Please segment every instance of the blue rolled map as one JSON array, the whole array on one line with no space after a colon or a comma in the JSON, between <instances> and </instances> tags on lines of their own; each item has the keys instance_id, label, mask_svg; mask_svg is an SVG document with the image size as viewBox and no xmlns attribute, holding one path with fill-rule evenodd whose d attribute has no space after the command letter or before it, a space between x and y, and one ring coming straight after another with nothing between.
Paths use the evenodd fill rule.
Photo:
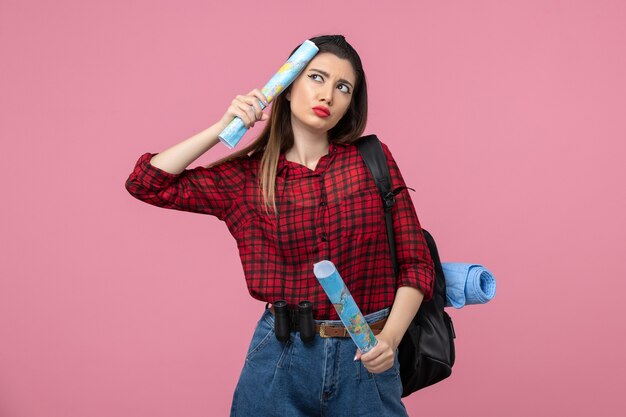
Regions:
<instances>
[{"instance_id":1,"label":"blue rolled map","mask_svg":"<svg viewBox=\"0 0 626 417\"><path fill-rule=\"evenodd\" d=\"M361 312L332 261L324 260L314 264L313 272L323 288L337 312L341 320L348 331L352 339L362 353L366 353L376 345L377 341L375 336Z\"/></svg>"},{"instance_id":2,"label":"blue rolled map","mask_svg":"<svg viewBox=\"0 0 626 417\"><path fill-rule=\"evenodd\" d=\"M307 39L302 44L288 59L262 89L263 94L267 97L269 103L292 83L317 53L319 50L315 43ZM236 116L218 136L222 143L231 149L237 145L247 130L242 119ZM266 107L259 99L259 103L262 109Z\"/></svg>"}]
</instances>

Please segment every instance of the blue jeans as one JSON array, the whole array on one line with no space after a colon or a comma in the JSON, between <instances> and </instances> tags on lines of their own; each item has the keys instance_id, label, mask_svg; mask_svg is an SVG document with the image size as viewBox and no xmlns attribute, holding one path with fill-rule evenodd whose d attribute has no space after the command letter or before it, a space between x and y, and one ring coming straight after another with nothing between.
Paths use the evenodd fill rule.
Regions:
<instances>
[{"instance_id":1,"label":"blue jeans","mask_svg":"<svg viewBox=\"0 0 626 417\"><path fill-rule=\"evenodd\" d=\"M279 417L340 416L375 417L392 416L409 416L401 400L402 386L399 371L398 355L396 350L394 366L381 373L370 373L360 361L353 361L357 348L351 338L322 338L318 333L312 342L304 343L300 338L299 332L293 331L286 342L277 341L274 330L274 315L266 308L258 322L252 337L241 374L233 395L230 417L275 416ZM388 316L390 309L386 308L365 316L366 321L370 323ZM343 324L338 320L324 320L330 324Z\"/></svg>"}]
</instances>

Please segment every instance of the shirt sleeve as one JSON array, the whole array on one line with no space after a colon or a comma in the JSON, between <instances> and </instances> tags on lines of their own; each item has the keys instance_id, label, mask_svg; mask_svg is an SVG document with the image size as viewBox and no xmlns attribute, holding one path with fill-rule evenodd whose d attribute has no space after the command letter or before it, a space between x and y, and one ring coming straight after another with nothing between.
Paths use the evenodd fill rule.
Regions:
<instances>
[{"instance_id":1,"label":"shirt sleeve","mask_svg":"<svg viewBox=\"0 0 626 417\"><path fill-rule=\"evenodd\" d=\"M427 243L423 235L413 202L409 194L409 190L405 188L395 196L395 203L392 207L392 214L399 274L397 280L397 287L408 286L416 288L424 294L424 301L432 300L434 287L434 266ZM387 146L381 142L389 166L392 183L392 190L406 185L395 160Z\"/></svg>"},{"instance_id":2,"label":"shirt sleeve","mask_svg":"<svg viewBox=\"0 0 626 417\"><path fill-rule=\"evenodd\" d=\"M141 201L159 207L205 214L214 215L222 220L236 199L242 192L245 182L245 173L240 160L232 160L209 168L201 166L191 169L187 169L178 174L173 174L152 165L149 160L157 153L144 153L138 160L133 170L126 181L125 186L130 194Z\"/></svg>"}]
</instances>

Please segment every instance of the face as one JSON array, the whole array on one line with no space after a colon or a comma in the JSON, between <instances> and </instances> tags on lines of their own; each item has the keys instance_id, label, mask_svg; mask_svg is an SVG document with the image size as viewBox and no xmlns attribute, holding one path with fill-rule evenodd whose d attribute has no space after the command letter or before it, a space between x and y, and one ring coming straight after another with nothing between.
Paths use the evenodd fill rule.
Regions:
<instances>
[{"instance_id":1,"label":"face","mask_svg":"<svg viewBox=\"0 0 626 417\"><path fill-rule=\"evenodd\" d=\"M298 77L292 83L286 97L290 102L292 125L295 132L301 129L318 133L325 133L338 123L348 110L352 99L356 76L350 61L342 59L331 53L321 53L316 55ZM331 114L326 117L321 116L312 109L317 106L326 107Z\"/></svg>"}]
</instances>

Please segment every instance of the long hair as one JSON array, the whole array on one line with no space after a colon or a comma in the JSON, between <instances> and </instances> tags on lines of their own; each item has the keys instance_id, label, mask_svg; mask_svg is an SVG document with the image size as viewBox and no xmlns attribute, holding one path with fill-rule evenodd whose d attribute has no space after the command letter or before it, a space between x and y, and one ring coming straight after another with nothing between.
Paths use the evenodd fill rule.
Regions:
<instances>
[{"instance_id":1,"label":"long hair","mask_svg":"<svg viewBox=\"0 0 626 417\"><path fill-rule=\"evenodd\" d=\"M286 151L294 145L294 137L291 122L291 114L290 103L286 98L287 92L291 90L291 84L287 89L273 99L269 121L256 139L244 148L208 165L210 167L241 157L262 154L258 173L259 187L261 191L267 213L271 208L276 214L275 191L275 185L278 161L281 153ZM351 64L356 76L352 99L348 111L336 125L328 131L328 138L330 142L344 144L353 142L361 136L365 128L367 120L367 84L360 57L343 35L325 35L309 39L319 48L318 54L325 52L331 53L342 59L347 59ZM299 45L289 54L288 58L298 49Z\"/></svg>"}]
</instances>

